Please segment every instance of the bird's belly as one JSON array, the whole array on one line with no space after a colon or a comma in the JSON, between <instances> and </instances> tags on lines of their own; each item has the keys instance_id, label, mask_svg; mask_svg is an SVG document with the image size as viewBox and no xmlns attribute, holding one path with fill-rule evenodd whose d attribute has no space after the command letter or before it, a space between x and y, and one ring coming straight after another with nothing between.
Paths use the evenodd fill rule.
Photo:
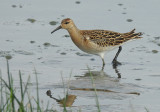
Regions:
<instances>
[{"instance_id":1,"label":"bird's belly","mask_svg":"<svg viewBox=\"0 0 160 112\"><path fill-rule=\"evenodd\" d=\"M103 47L96 44L92 42L86 42L82 41L79 43L75 43L76 46L83 51L87 53L92 54L99 55L99 53L106 52L108 52L114 49L115 48L119 47L117 46L105 46Z\"/></svg>"}]
</instances>

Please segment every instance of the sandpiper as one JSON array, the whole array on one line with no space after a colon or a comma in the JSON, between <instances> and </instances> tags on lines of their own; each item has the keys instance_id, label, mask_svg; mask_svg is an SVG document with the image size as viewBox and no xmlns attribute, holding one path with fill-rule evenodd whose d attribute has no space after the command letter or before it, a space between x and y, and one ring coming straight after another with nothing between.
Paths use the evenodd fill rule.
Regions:
<instances>
[{"instance_id":1,"label":"sandpiper","mask_svg":"<svg viewBox=\"0 0 160 112\"><path fill-rule=\"evenodd\" d=\"M136 30L134 28L132 31L125 33L120 33L112 31L106 30L79 30L74 23L72 19L68 18L61 20L61 25L51 32L51 34L58 30L62 28L62 29L66 29L69 33L72 40L77 47L83 51L87 53L97 55L101 57L103 64L102 69L104 68L105 64L104 57L105 53L106 53L118 47L119 47L118 51L115 56L112 62L113 66L115 67L121 63L117 61L117 58L122 49L121 45L130 40L143 38L139 36L143 35L142 34L141 32L137 33L133 32Z\"/></svg>"}]
</instances>

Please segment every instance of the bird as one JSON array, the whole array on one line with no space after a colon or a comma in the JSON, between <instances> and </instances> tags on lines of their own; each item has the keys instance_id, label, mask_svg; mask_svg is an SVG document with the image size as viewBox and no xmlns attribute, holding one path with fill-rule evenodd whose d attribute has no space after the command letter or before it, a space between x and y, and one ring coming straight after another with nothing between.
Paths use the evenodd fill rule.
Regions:
<instances>
[{"instance_id":1,"label":"bird","mask_svg":"<svg viewBox=\"0 0 160 112\"><path fill-rule=\"evenodd\" d=\"M101 57L102 61L102 69L104 69L105 63L104 59L104 55L108 52L116 48L119 48L118 51L113 59L112 63L113 67L118 67L116 66L121 65L121 63L117 61L117 57L118 57L122 49L122 45L130 40L140 39L142 34L141 32L137 33L135 33L135 29L134 29L129 32L125 33L121 33L108 30L82 30L78 29L72 19L68 18L62 20L60 26L59 26L51 32L51 34L60 29L66 29L68 32L71 38L71 39L76 46L81 50L87 53L97 55Z\"/></svg>"}]
</instances>

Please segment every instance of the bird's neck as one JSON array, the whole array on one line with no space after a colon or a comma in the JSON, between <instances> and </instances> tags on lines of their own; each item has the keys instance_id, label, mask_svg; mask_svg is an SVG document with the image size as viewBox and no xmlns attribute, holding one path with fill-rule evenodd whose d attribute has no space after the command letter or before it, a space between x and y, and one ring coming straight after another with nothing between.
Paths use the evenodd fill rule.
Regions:
<instances>
[{"instance_id":1,"label":"bird's neck","mask_svg":"<svg viewBox=\"0 0 160 112\"><path fill-rule=\"evenodd\" d=\"M74 24L73 26L68 29L67 29L70 35L74 35L78 33L79 31L79 30Z\"/></svg>"},{"instance_id":2,"label":"bird's neck","mask_svg":"<svg viewBox=\"0 0 160 112\"><path fill-rule=\"evenodd\" d=\"M74 25L72 28L68 29L68 31L72 40L77 47L81 48L82 40L82 36L80 34L80 30Z\"/></svg>"},{"instance_id":3,"label":"bird's neck","mask_svg":"<svg viewBox=\"0 0 160 112\"><path fill-rule=\"evenodd\" d=\"M80 38L80 32L78 31L80 31L74 24L74 26L68 29L68 31L73 41L76 39Z\"/></svg>"}]
</instances>

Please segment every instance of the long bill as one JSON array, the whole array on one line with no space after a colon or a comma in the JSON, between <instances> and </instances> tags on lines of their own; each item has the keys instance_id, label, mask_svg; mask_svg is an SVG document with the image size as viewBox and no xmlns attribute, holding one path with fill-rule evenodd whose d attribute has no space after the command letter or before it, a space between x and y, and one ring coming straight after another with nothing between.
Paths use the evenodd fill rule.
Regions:
<instances>
[{"instance_id":1,"label":"long bill","mask_svg":"<svg viewBox=\"0 0 160 112\"><path fill-rule=\"evenodd\" d=\"M57 27L56 29L51 32L51 34L58 30L62 28L61 26Z\"/></svg>"}]
</instances>

